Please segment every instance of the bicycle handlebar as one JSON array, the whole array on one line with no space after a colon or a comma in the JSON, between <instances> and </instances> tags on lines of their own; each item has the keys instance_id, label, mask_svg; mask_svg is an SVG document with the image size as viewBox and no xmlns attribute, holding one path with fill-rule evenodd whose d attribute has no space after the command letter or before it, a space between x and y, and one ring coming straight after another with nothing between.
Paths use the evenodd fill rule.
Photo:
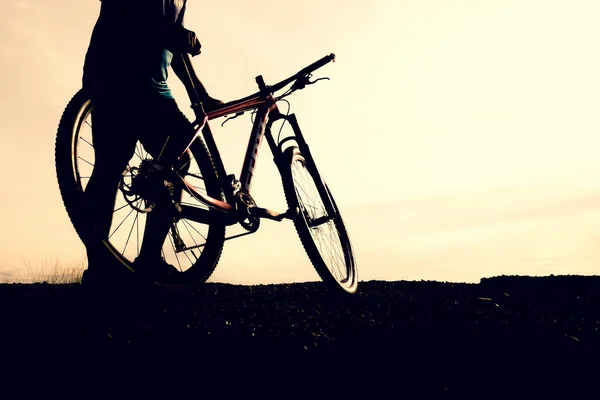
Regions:
<instances>
[{"instance_id":1,"label":"bicycle handlebar","mask_svg":"<svg viewBox=\"0 0 600 400\"><path fill-rule=\"evenodd\" d=\"M334 62L336 57L334 53L332 53L328 55L317 61L300 71L297 75L310 73L322 67L330 62Z\"/></svg>"},{"instance_id":2,"label":"bicycle handlebar","mask_svg":"<svg viewBox=\"0 0 600 400\"><path fill-rule=\"evenodd\" d=\"M300 78L305 77L310 74L314 71L322 67L330 62L335 61L335 54L331 53L332 54L326 56L304 68L294 75L266 89L270 89L270 92L275 92L281 89L293 81Z\"/></svg>"},{"instance_id":3,"label":"bicycle handlebar","mask_svg":"<svg viewBox=\"0 0 600 400\"><path fill-rule=\"evenodd\" d=\"M271 86L265 84L263 77L260 75L256 77L256 81L259 86L259 92L255 93L243 98L225 103L219 108L210 112L213 116L221 116L227 114L226 110L232 108L241 103L251 100L260 98L269 94L273 94L294 81L305 78L314 71L335 60L335 54L331 53L297 72L297 73Z\"/></svg>"}]
</instances>

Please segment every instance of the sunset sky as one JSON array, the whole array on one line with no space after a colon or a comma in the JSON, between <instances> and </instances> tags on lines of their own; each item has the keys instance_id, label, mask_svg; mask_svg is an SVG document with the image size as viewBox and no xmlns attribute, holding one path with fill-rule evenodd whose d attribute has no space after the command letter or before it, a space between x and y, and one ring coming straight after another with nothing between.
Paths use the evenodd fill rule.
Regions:
<instances>
[{"instance_id":1,"label":"sunset sky","mask_svg":"<svg viewBox=\"0 0 600 400\"><path fill-rule=\"evenodd\" d=\"M259 3L244 0L214 1L189 0L186 27L196 31L203 45L202 54L192 60L212 96L229 101L256 91L255 76L261 74L272 84L331 52L338 59L315 74L332 78L289 98L318 164L341 209L356 251L360 280L432 280L470 282L496 275L598 274L600 270L600 78L600 3L592 0L345 0L263 1ZM0 277L23 272L25 264L85 262L85 254L63 207L55 176L54 145L56 130L63 108L80 86L83 59L100 5L99 0L15 0L0 2L0 32L2 89L0 95L0 154L2 183L0 201ZM290 222L265 222L256 234L225 244L223 256L210 281L252 284L318 280ZM230 173L239 173L250 127L249 115L221 126L216 120L213 130ZM253 188L257 202L271 208L284 208L280 180L265 146ZM192 117L184 89L173 74L169 82L182 109Z\"/></svg>"}]
</instances>

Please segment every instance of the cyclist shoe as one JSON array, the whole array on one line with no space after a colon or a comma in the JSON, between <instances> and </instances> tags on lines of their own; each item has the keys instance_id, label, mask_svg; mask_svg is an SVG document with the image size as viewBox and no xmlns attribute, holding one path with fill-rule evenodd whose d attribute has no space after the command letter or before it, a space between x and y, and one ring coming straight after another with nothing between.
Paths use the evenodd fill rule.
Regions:
<instances>
[{"instance_id":1,"label":"cyclist shoe","mask_svg":"<svg viewBox=\"0 0 600 400\"><path fill-rule=\"evenodd\" d=\"M179 272L176 267L166 262L163 257L156 259L144 259L137 257L132 264L136 272L134 273L141 279L148 282L158 282L168 284L176 284L180 273Z\"/></svg>"},{"instance_id":2,"label":"cyclist shoe","mask_svg":"<svg viewBox=\"0 0 600 400\"><path fill-rule=\"evenodd\" d=\"M131 271L127 270L124 266L113 260L101 259L98 258L90 260L88 267L83 273L81 284L86 287L99 289L100 288L128 288L135 283L134 275Z\"/></svg>"}]
</instances>

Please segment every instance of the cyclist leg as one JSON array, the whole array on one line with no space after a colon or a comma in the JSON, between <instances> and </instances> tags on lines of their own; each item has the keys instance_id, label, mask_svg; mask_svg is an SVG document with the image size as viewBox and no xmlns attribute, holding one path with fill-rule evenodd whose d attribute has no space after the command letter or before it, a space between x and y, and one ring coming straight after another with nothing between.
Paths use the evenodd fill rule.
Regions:
<instances>
[{"instance_id":1,"label":"cyclist leg","mask_svg":"<svg viewBox=\"0 0 600 400\"><path fill-rule=\"evenodd\" d=\"M160 159L165 166L172 166L176 170L186 171L189 167L189 152L182 152L190 142L196 132L187 117L180 110L174 100L160 99L153 106L152 115L155 116L152 130L146 130L142 135L141 140L146 150L156 159ZM173 222L173 215L166 207L156 207L147 217L144 232L143 241L138 259L144 262L158 261L162 259L161 251L168 232ZM175 186L174 200L181 201L182 189L177 182L173 182Z\"/></svg>"},{"instance_id":2,"label":"cyclist leg","mask_svg":"<svg viewBox=\"0 0 600 400\"><path fill-rule=\"evenodd\" d=\"M90 265L110 263L101 241L108 239L114 210L117 189L120 178L135 150L136 137L133 127L128 126L127 107L122 100L114 99L99 99L98 104L92 115L92 132L95 155L94 170L85 191L88 225L91 229L84 240ZM101 264L99 268L107 268Z\"/></svg>"}]
</instances>

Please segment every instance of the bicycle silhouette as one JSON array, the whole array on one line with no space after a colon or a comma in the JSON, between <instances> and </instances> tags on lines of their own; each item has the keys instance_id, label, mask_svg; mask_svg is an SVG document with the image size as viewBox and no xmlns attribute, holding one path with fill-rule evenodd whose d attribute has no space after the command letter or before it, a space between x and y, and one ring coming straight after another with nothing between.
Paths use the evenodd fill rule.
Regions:
<instances>
[{"instance_id":1,"label":"bicycle silhouette","mask_svg":"<svg viewBox=\"0 0 600 400\"><path fill-rule=\"evenodd\" d=\"M262 76L256 76L259 91L247 97L226 103L217 109L205 112L197 97L190 99L197 119L193 122L196 134L188 147L191 157L185 169L169 169L170 176L160 172L162 165L150 156L138 141L134 155L123 173L115 194L116 200L109 237L103 244L113 257L131 272L136 272L132 262L139 253L145 217L159 207L169 207L173 222L162 248L163 258L178 269L178 281L184 284L204 283L215 269L222 252L224 241L256 232L263 218L277 221L292 220L308 257L321 278L330 288L347 293L356 293L358 281L356 263L348 234L333 195L319 172L295 115L281 113L277 103L295 92L326 78L311 80L313 72L336 59L331 53L271 87L267 85ZM64 112L57 131L55 160L59 186L65 207L76 231L82 237L89 228L84 221L83 194L94 167L94 153L91 114L95 107L93 96L82 89L71 99ZM247 112L253 112L254 118L239 180L227 173L211 131L209 121L223 117L235 118ZM251 196L252 180L263 137L267 142L280 175L288 209L280 211L259 207ZM290 125L293 133L283 138L273 136L272 127L277 120ZM164 189L167 184L183 188L181 202L172 195L165 203ZM245 233L226 237L226 227L238 224L245 229ZM145 182L145 189L140 189L140 181Z\"/></svg>"}]
</instances>

